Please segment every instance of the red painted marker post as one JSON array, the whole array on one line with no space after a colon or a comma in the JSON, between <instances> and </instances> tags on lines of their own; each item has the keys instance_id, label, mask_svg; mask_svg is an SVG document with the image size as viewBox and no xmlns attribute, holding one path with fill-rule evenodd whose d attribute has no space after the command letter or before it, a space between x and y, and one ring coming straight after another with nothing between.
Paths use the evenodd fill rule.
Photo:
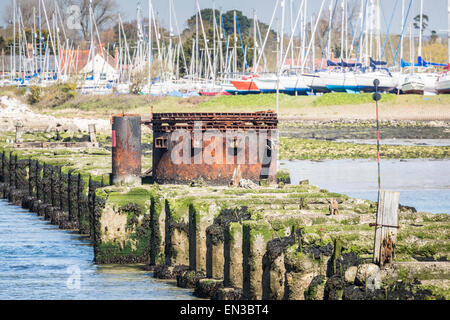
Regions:
<instances>
[{"instance_id":1,"label":"red painted marker post","mask_svg":"<svg viewBox=\"0 0 450 320\"><path fill-rule=\"evenodd\" d=\"M381 100L381 96L379 92L378 93L378 88L380 83L381 82L377 79L374 80L375 92L373 96L373 100L375 100L376 104L376 111L377 131L377 153L378 173L378 204L380 199L381 185L381 172L380 168L381 166L380 145L380 133L379 118L379 114L378 101Z\"/></svg>"}]
</instances>

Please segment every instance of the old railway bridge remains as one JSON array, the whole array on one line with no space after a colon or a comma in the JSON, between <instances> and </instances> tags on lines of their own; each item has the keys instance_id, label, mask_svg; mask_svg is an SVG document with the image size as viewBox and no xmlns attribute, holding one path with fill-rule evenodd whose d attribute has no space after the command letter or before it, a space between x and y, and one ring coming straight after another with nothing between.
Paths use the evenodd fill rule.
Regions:
<instances>
[{"instance_id":1,"label":"old railway bridge remains","mask_svg":"<svg viewBox=\"0 0 450 320\"><path fill-rule=\"evenodd\" d=\"M299 185L290 185L288 175L276 171L276 135L271 135L277 126L277 117L272 111L252 114L153 114L152 120L144 121L137 115L117 115L112 120L112 172L88 173L36 158L30 150L22 150L18 156L15 151L1 152L0 195L15 204L36 212L62 228L76 230L92 238L96 263L139 263L154 271L155 277L176 279L179 286L194 288L196 296L220 299L383 299L398 295L398 288L380 288L379 267L370 263L373 244L373 229L368 226L375 220L376 203L354 199L309 185L306 181ZM228 163L226 153L236 161L240 151L250 160L252 146L241 144L235 136L229 142L218 139L197 139L196 133L203 137L209 129L223 134L231 127L237 131L264 133L263 153L270 160L258 158L250 163ZM217 148L222 147L226 152L209 163L178 164L170 155L176 146L173 138L179 129L190 134L188 149L193 158L202 150L209 148L212 140ZM141 157L141 125L151 126L154 131L153 142L153 168L142 178ZM331 199L336 199L340 213L332 217L326 217ZM423 297L432 293L415 290L411 297ZM400 288L405 296L411 293L405 288ZM407 207L401 214L412 214ZM150 185L142 181L154 180ZM80 151L73 151L72 158Z\"/></svg>"}]
</instances>

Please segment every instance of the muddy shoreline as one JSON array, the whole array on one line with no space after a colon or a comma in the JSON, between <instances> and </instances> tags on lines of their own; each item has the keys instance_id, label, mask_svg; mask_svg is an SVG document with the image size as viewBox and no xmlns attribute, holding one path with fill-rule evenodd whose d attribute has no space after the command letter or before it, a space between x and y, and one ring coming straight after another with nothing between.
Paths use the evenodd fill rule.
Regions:
<instances>
[{"instance_id":1,"label":"muddy shoreline","mask_svg":"<svg viewBox=\"0 0 450 320\"><path fill-rule=\"evenodd\" d=\"M303 139L307 139L328 140L332 141L340 139L372 139L376 138L376 121L281 121L280 126L280 135L283 137L289 137ZM380 133L382 139L450 139L450 121L386 121L380 123Z\"/></svg>"}]
</instances>

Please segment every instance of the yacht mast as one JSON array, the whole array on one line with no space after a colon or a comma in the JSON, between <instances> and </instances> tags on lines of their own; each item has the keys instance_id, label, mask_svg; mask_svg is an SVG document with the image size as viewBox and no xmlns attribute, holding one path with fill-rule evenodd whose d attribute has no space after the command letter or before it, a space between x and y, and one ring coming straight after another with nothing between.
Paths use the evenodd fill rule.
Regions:
<instances>
[{"instance_id":1,"label":"yacht mast","mask_svg":"<svg viewBox=\"0 0 450 320\"><path fill-rule=\"evenodd\" d=\"M419 25L420 23L419 40L418 57L421 57L422 55L422 43L423 25L423 0L421 0L420 5L420 20Z\"/></svg>"},{"instance_id":2,"label":"yacht mast","mask_svg":"<svg viewBox=\"0 0 450 320\"><path fill-rule=\"evenodd\" d=\"M450 0L448 0L448 61L450 65Z\"/></svg>"},{"instance_id":3,"label":"yacht mast","mask_svg":"<svg viewBox=\"0 0 450 320\"><path fill-rule=\"evenodd\" d=\"M315 72L316 67L315 66L315 34L313 33L313 29L314 21L313 23L314 18L315 17L311 16L310 29L311 27L311 40L310 40L312 44L312 60L311 58L312 63L311 72Z\"/></svg>"},{"instance_id":4,"label":"yacht mast","mask_svg":"<svg viewBox=\"0 0 450 320\"><path fill-rule=\"evenodd\" d=\"M148 42L149 40L148 49L148 78L149 96L150 94L150 90L152 82L152 9L152 0L149 0L148 11L149 20L148 21L149 25L147 26L149 27L148 34Z\"/></svg>"},{"instance_id":5,"label":"yacht mast","mask_svg":"<svg viewBox=\"0 0 450 320\"><path fill-rule=\"evenodd\" d=\"M403 30L404 26L405 14L405 0L402 0L402 14L401 25L401 29L399 30ZM403 59L404 57L403 42L403 40L404 42L402 34L400 37L400 58Z\"/></svg>"},{"instance_id":6,"label":"yacht mast","mask_svg":"<svg viewBox=\"0 0 450 320\"><path fill-rule=\"evenodd\" d=\"M216 31L216 16L215 1L213 1L213 64L212 77L213 85L215 85L216 79Z\"/></svg>"},{"instance_id":7,"label":"yacht mast","mask_svg":"<svg viewBox=\"0 0 450 320\"><path fill-rule=\"evenodd\" d=\"M13 40L13 58L12 71L13 75L12 78L14 79L16 76L16 0L13 0L13 35L14 33Z\"/></svg>"},{"instance_id":8,"label":"yacht mast","mask_svg":"<svg viewBox=\"0 0 450 320\"><path fill-rule=\"evenodd\" d=\"M378 59L381 60L382 60L381 53L381 13L380 0L377 0L376 5L376 29L377 41L378 55Z\"/></svg>"},{"instance_id":9,"label":"yacht mast","mask_svg":"<svg viewBox=\"0 0 450 320\"><path fill-rule=\"evenodd\" d=\"M281 40L280 53L280 60L283 61L283 57L284 41L284 33L285 15L285 0L282 0L281 3L282 12L281 29L280 42ZM280 67L282 67L281 65Z\"/></svg>"},{"instance_id":10,"label":"yacht mast","mask_svg":"<svg viewBox=\"0 0 450 320\"><path fill-rule=\"evenodd\" d=\"M374 0L370 0L370 7L368 15L369 39L369 54L367 58L368 62L369 60L369 56L372 57L373 57L373 39L374 21L375 5Z\"/></svg>"},{"instance_id":11,"label":"yacht mast","mask_svg":"<svg viewBox=\"0 0 450 320\"><path fill-rule=\"evenodd\" d=\"M257 48L257 37L256 20L256 11L254 8L253 13L253 28L254 48L253 65L253 72L256 72L256 66Z\"/></svg>"},{"instance_id":12,"label":"yacht mast","mask_svg":"<svg viewBox=\"0 0 450 320\"><path fill-rule=\"evenodd\" d=\"M411 43L411 53L412 73L414 73L415 69L415 62L414 64L415 58L415 41L413 33L413 24L412 21L410 25Z\"/></svg>"},{"instance_id":13,"label":"yacht mast","mask_svg":"<svg viewBox=\"0 0 450 320\"><path fill-rule=\"evenodd\" d=\"M199 58L199 29L198 16L199 14L197 9L196 14L196 30L195 49L195 56L194 54L195 60L195 66L196 80L198 81L200 77L199 74L199 62L198 64Z\"/></svg>"},{"instance_id":14,"label":"yacht mast","mask_svg":"<svg viewBox=\"0 0 450 320\"><path fill-rule=\"evenodd\" d=\"M307 15L307 0L305 0L301 3L304 5L303 12L303 19L302 21L303 25L301 33L302 35L301 55L301 61L302 61L306 59L306 52L305 54L306 48L306 31L307 19L306 21ZM302 73L304 72L304 68L303 66L301 71Z\"/></svg>"},{"instance_id":15,"label":"yacht mast","mask_svg":"<svg viewBox=\"0 0 450 320\"><path fill-rule=\"evenodd\" d=\"M292 0L290 0L289 3L290 16L291 28L291 34L294 34L294 30L293 21L294 20L293 15L294 10L293 9L292 4ZM291 68L294 64L294 46L292 46L291 49Z\"/></svg>"},{"instance_id":16,"label":"yacht mast","mask_svg":"<svg viewBox=\"0 0 450 320\"><path fill-rule=\"evenodd\" d=\"M233 15L234 13L234 18L233 22L234 26L234 46L233 50L234 64L234 68L233 73L236 73L237 71L237 43L236 26L236 12L234 9Z\"/></svg>"},{"instance_id":17,"label":"yacht mast","mask_svg":"<svg viewBox=\"0 0 450 320\"><path fill-rule=\"evenodd\" d=\"M341 48L340 57L343 61L344 55L344 39L345 21L345 0L343 0L341 4L342 11L341 22Z\"/></svg>"},{"instance_id":18,"label":"yacht mast","mask_svg":"<svg viewBox=\"0 0 450 320\"><path fill-rule=\"evenodd\" d=\"M331 37L332 21L332 17L333 7L334 1L338 1L336 0L332 0L330 1L329 12L329 21L328 32L327 51L327 59L330 60L331 60Z\"/></svg>"},{"instance_id":19,"label":"yacht mast","mask_svg":"<svg viewBox=\"0 0 450 320\"><path fill-rule=\"evenodd\" d=\"M172 40L173 34L172 15L173 8L172 5L172 1L169 1L169 55L168 53L169 68L170 76L173 77L173 65L172 61L173 59L173 55Z\"/></svg>"}]
</instances>

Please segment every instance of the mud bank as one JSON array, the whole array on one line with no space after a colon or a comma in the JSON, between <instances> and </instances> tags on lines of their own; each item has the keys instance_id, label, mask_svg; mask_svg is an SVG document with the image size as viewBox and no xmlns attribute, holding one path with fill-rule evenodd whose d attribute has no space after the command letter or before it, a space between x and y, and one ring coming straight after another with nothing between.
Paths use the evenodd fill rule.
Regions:
<instances>
[{"instance_id":1,"label":"mud bank","mask_svg":"<svg viewBox=\"0 0 450 320\"><path fill-rule=\"evenodd\" d=\"M337 140L372 139L376 138L376 121L348 121L344 122L340 121L281 121L280 132L281 136L303 139L332 140L331 141ZM380 131L382 139L450 139L450 122L446 121L382 121L380 125Z\"/></svg>"}]
</instances>

